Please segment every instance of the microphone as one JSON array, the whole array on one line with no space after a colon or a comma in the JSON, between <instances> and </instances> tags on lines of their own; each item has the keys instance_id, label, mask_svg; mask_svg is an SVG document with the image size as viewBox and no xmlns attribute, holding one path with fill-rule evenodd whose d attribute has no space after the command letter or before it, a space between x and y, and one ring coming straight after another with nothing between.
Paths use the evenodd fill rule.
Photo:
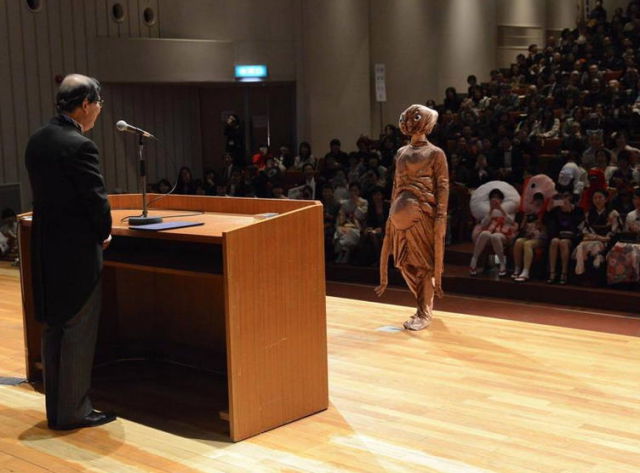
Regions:
<instances>
[{"instance_id":1,"label":"microphone","mask_svg":"<svg viewBox=\"0 0 640 473\"><path fill-rule=\"evenodd\" d=\"M137 134L147 138L151 138L156 139L154 135L146 131L136 127L129 124L123 120L119 120L115 125L118 130L122 132L128 132Z\"/></svg>"}]
</instances>

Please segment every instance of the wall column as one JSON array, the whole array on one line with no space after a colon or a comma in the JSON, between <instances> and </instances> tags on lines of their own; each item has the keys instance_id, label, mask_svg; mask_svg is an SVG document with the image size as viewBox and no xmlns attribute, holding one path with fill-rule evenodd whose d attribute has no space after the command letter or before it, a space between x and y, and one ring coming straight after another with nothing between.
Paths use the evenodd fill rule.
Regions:
<instances>
[{"instance_id":1,"label":"wall column","mask_svg":"<svg viewBox=\"0 0 640 473\"><path fill-rule=\"evenodd\" d=\"M371 128L370 109L371 109L369 60L370 56L369 39L369 0L300 0L296 17L297 61L297 79L298 141L309 141L316 156L322 156L329 150L329 141L333 138L340 138L346 151L355 149L355 142L360 134L368 134Z\"/></svg>"}]
</instances>

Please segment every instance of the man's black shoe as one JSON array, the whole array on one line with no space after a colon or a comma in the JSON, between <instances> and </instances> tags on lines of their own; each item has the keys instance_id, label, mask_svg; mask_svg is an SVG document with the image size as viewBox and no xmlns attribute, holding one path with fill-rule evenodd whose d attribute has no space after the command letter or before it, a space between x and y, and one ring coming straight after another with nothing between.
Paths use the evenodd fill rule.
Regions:
<instances>
[{"instance_id":1,"label":"man's black shoe","mask_svg":"<svg viewBox=\"0 0 640 473\"><path fill-rule=\"evenodd\" d=\"M83 419L76 423L64 425L55 425L49 424L49 428L53 430L72 430L80 428L89 427L93 427L102 425L116 420L116 415L112 413L98 412L100 411L93 410L93 411L83 418Z\"/></svg>"}]
</instances>

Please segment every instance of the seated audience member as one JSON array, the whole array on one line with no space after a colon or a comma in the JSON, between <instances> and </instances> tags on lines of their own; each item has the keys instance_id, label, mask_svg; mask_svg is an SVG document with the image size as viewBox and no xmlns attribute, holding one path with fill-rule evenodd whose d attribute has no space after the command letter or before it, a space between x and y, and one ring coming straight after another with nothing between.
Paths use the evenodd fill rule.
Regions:
<instances>
[{"instance_id":1,"label":"seated audience member","mask_svg":"<svg viewBox=\"0 0 640 473\"><path fill-rule=\"evenodd\" d=\"M371 264L377 262L379 257L385 232L386 222L389 215L390 205L384 198L384 188L377 186L371 192L368 201L368 209L365 223L365 227L362 233L360 248L365 257L360 259L363 264Z\"/></svg>"},{"instance_id":2,"label":"seated audience member","mask_svg":"<svg viewBox=\"0 0 640 473\"><path fill-rule=\"evenodd\" d=\"M540 193L533 194L533 202L530 204L528 213L522 213L519 225L519 230L517 238L515 242L513 251L514 257L514 271L512 278L518 282L526 282L530 277L530 271L533 260L535 248L543 247L546 241L546 230L543 222L544 210L544 195Z\"/></svg>"},{"instance_id":3,"label":"seated audience member","mask_svg":"<svg viewBox=\"0 0 640 473\"><path fill-rule=\"evenodd\" d=\"M346 174L344 170L340 169L335 174L328 182L334 187L334 194L336 201L341 202L349 198L348 181Z\"/></svg>"},{"instance_id":4,"label":"seated audience member","mask_svg":"<svg viewBox=\"0 0 640 473\"><path fill-rule=\"evenodd\" d=\"M264 144L261 144L257 153L252 156L251 161L252 165L256 167L258 171L265 168L267 158L271 157L268 145Z\"/></svg>"},{"instance_id":5,"label":"seated audience member","mask_svg":"<svg viewBox=\"0 0 640 473\"><path fill-rule=\"evenodd\" d=\"M387 168L391 167L393 165L395 156L397 152L398 146L394 140L389 136L385 136L382 140L380 147L380 159L381 165Z\"/></svg>"},{"instance_id":6,"label":"seated audience member","mask_svg":"<svg viewBox=\"0 0 640 473\"><path fill-rule=\"evenodd\" d=\"M317 179L313 165L309 163L305 163L302 169L303 173L304 181L303 185L308 186L311 190L311 200L319 200L321 196L322 190L322 183L318 177Z\"/></svg>"},{"instance_id":7,"label":"seated audience member","mask_svg":"<svg viewBox=\"0 0 640 473\"><path fill-rule=\"evenodd\" d=\"M476 188L485 183L493 179L491 169L490 171L486 156L483 154L479 154L476 160L475 166L468 180L469 187Z\"/></svg>"},{"instance_id":8,"label":"seated audience member","mask_svg":"<svg viewBox=\"0 0 640 473\"><path fill-rule=\"evenodd\" d=\"M386 179L387 169L386 167L380 164L380 158L378 154L372 153L368 160L365 164L364 171L369 170L367 169L372 169L376 170L380 180L383 181Z\"/></svg>"},{"instance_id":9,"label":"seated audience member","mask_svg":"<svg viewBox=\"0 0 640 473\"><path fill-rule=\"evenodd\" d=\"M283 145L279 149L278 156L275 157L275 162L280 171L284 173L288 169L292 167L294 159L290 150L289 147Z\"/></svg>"},{"instance_id":10,"label":"seated audience member","mask_svg":"<svg viewBox=\"0 0 640 473\"><path fill-rule=\"evenodd\" d=\"M229 196L240 197L247 196L248 187L244 181L242 173L239 169L235 169L232 173L231 178L227 185L227 192Z\"/></svg>"},{"instance_id":11,"label":"seated audience member","mask_svg":"<svg viewBox=\"0 0 640 473\"><path fill-rule=\"evenodd\" d=\"M329 260L333 257L334 241L334 237L336 229L336 225L338 214L340 210L340 203L335 199L333 186L330 184L324 184L322 188L322 194L321 201L323 205L324 215L324 231L325 253L325 259Z\"/></svg>"},{"instance_id":12,"label":"seated audience member","mask_svg":"<svg viewBox=\"0 0 640 473\"><path fill-rule=\"evenodd\" d=\"M592 200L593 205L585 216L581 226L582 234L582 240L577 246L575 251L576 267L575 271L578 276L585 272L585 263L590 256L593 257L593 265L595 269L599 268L603 262L606 248L612 237L620 230L619 217L618 213L614 210L610 212L607 209L607 205L608 193L603 190L599 190L593 193Z\"/></svg>"},{"instance_id":13,"label":"seated audience member","mask_svg":"<svg viewBox=\"0 0 640 473\"><path fill-rule=\"evenodd\" d=\"M223 160L224 164L222 168L220 169L219 174L220 179L224 182L229 182L232 172L234 168L234 159L231 153L227 152L223 156Z\"/></svg>"},{"instance_id":14,"label":"seated audience member","mask_svg":"<svg viewBox=\"0 0 640 473\"><path fill-rule=\"evenodd\" d=\"M498 148L493 153L489 160L490 167L496 174L497 179L511 182L512 172L514 166L511 140L507 137L503 137L498 144Z\"/></svg>"},{"instance_id":15,"label":"seated audience member","mask_svg":"<svg viewBox=\"0 0 640 473\"><path fill-rule=\"evenodd\" d=\"M475 243L474 250L470 265L470 275L477 275L477 264L480 256L489 242L490 242L499 262L499 276L506 276L506 257L504 253L504 246L514 237L516 228L514 220L506 213L502 207L502 203L504 199L504 194L498 189L494 189L489 193L490 206L490 210L480 223L482 230L477 237Z\"/></svg>"},{"instance_id":16,"label":"seated audience member","mask_svg":"<svg viewBox=\"0 0 640 473\"><path fill-rule=\"evenodd\" d=\"M284 192L284 187L282 183L283 182L277 181L277 180L273 182L271 189L271 198L276 199L287 199L287 198Z\"/></svg>"},{"instance_id":17,"label":"seated audience member","mask_svg":"<svg viewBox=\"0 0 640 473\"><path fill-rule=\"evenodd\" d=\"M166 179L161 179L156 186L157 188L158 193L162 194L166 194L170 192L172 188L172 187L168 180Z\"/></svg>"},{"instance_id":18,"label":"seated audience member","mask_svg":"<svg viewBox=\"0 0 640 473\"><path fill-rule=\"evenodd\" d=\"M211 169L207 169L204 173L204 176L202 184L205 195L215 195L215 188L217 180L216 172Z\"/></svg>"},{"instance_id":19,"label":"seated audience member","mask_svg":"<svg viewBox=\"0 0 640 473\"><path fill-rule=\"evenodd\" d=\"M194 179L193 181L191 170L185 166L180 169L178 176L178 181L176 187L175 194L184 195L194 195L196 191L195 184Z\"/></svg>"},{"instance_id":20,"label":"seated audience member","mask_svg":"<svg viewBox=\"0 0 640 473\"><path fill-rule=\"evenodd\" d=\"M362 196L367 199L369 199L373 190L378 187L383 187L385 183L384 179L381 179L378 172L376 168L367 168L364 172L360 177L358 181L360 183L362 191Z\"/></svg>"},{"instance_id":21,"label":"seated audience member","mask_svg":"<svg viewBox=\"0 0 640 473\"><path fill-rule=\"evenodd\" d=\"M607 191L607 187L603 171L597 168L593 168L588 171L587 176L588 186L581 196L580 206L585 213L589 211L593 204L593 194L597 191L602 190Z\"/></svg>"},{"instance_id":22,"label":"seated audience member","mask_svg":"<svg viewBox=\"0 0 640 473\"><path fill-rule=\"evenodd\" d=\"M299 151L298 155L294 158L293 169L296 170L302 170L304 166L308 164L312 166L314 170L317 166L316 159L312 153L310 144L307 142L301 142L299 146Z\"/></svg>"},{"instance_id":23,"label":"seated audience member","mask_svg":"<svg viewBox=\"0 0 640 473\"><path fill-rule=\"evenodd\" d=\"M634 191L632 203L633 201L634 210L628 213L625 219L624 230L625 232L640 233L640 188L638 188Z\"/></svg>"},{"instance_id":24,"label":"seated audience member","mask_svg":"<svg viewBox=\"0 0 640 473\"><path fill-rule=\"evenodd\" d=\"M330 151L325 154L325 162L328 158L332 158L342 167L348 166L348 157L347 153L341 150L341 142L338 138L334 138L329 143L330 147Z\"/></svg>"},{"instance_id":25,"label":"seated audience member","mask_svg":"<svg viewBox=\"0 0 640 473\"><path fill-rule=\"evenodd\" d=\"M585 151L586 147L586 141L584 137L581 132L581 126L579 122L573 122L570 126L567 133L564 137L561 144L561 150L573 151L581 155Z\"/></svg>"},{"instance_id":26,"label":"seated audience member","mask_svg":"<svg viewBox=\"0 0 640 473\"><path fill-rule=\"evenodd\" d=\"M634 170L630 164L630 160L632 159L631 152L624 150L618 153L617 166L611 174L611 177L609 181L609 186L619 188L617 187L639 184L636 180L637 175L634 175Z\"/></svg>"},{"instance_id":27,"label":"seated audience member","mask_svg":"<svg viewBox=\"0 0 640 473\"><path fill-rule=\"evenodd\" d=\"M334 249L336 257L336 263L348 263L351 252L358 245L362 229L367 215L368 207L368 202L360 196L360 187L358 183L354 182L349 185L349 199L343 201L338 214L336 230L334 237Z\"/></svg>"},{"instance_id":28,"label":"seated audience member","mask_svg":"<svg viewBox=\"0 0 640 473\"><path fill-rule=\"evenodd\" d=\"M607 280L608 284L628 283L636 283L640 282L640 187L634 191L633 198L633 202L634 210L630 211L624 219L624 228L619 240L607 254Z\"/></svg>"},{"instance_id":29,"label":"seated audience member","mask_svg":"<svg viewBox=\"0 0 640 473\"><path fill-rule=\"evenodd\" d=\"M448 110L454 113L457 113L461 105L461 101L457 94L455 87L448 87L445 92L444 109L445 111Z\"/></svg>"},{"instance_id":30,"label":"seated audience member","mask_svg":"<svg viewBox=\"0 0 640 473\"><path fill-rule=\"evenodd\" d=\"M596 152L595 157L595 166L591 169L596 169L602 171L604 178L604 182L608 183L613 174L617 167L610 165L611 159L611 154L605 149L601 149Z\"/></svg>"},{"instance_id":31,"label":"seated audience member","mask_svg":"<svg viewBox=\"0 0 640 473\"><path fill-rule=\"evenodd\" d=\"M633 147L628 144L628 139L627 135L623 132L616 132L612 134L612 138L614 139L615 145L611 151L611 165L617 165L617 157L620 152L625 150L631 153L640 154L640 149Z\"/></svg>"},{"instance_id":32,"label":"seated audience member","mask_svg":"<svg viewBox=\"0 0 640 473\"><path fill-rule=\"evenodd\" d=\"M577 163L575 153L569 152L566 157L566 161L559 173L557 181L560 186L564 188L571 187L575 200L579 201L581 195L588 183L587 174L586 170Z\"/></svg>"},{"instance_id":33,"label":"seated audience member","mask_svg":"<svg viewBox=\"0 0 640 473\"><path fill-rule=\"evenodd\" d=\"M595 156L597 151L601 149L605 149L602 134L602 130L593 131L587 132L588 138L589 147L583 152L581 161L583 166L586 170L590 169L595 166ZM611 152L607 150L609 153Z\"/></svg>"},{"instance_id":34,"label":"seated audience member","mask_svg":"<svg viewBox=\"0 0 640 473\"><path fill-rule=\"evenodd\" d=\"M194 182L195 191L195 195L206 195L205 185L201 179L196 179Z\"/></svg>"},{"instance_id":35,"label":"seated audience member","mask_svg":"<svg viewBox=\"0 0 640 473\"><path fill-rule=\"evenodd\" d=\"M228 192L228 185L226 182L220 181L216 183L216 196L221 196L219 197L225 196L225 197L229 195Z\"/></svg>"},{"instance_id":36,"label":"seated audience member","mask_svg":"<svg viewBox=\"0 0 640 473\"><path fill-rule=\"evenodd\" d=\"M348 182L355 182L359 181L360 177L363 173L365 169L364 163L357 157L356 153L350 153L348 160L348 166L345 170L347 176ZM367 160L370 155L371 154L367 154Z\"/></svg>"},{"instance_id":37,"label":"seated audience member","mask_svg":"<svg viewBox=\"0 0 640 473\"><path fill-rule=\"evenodd\" d=\"M560 133L560 120L554 116L554 113L552 109L547 107L543 111L539 119L534 122L530 135L530 137L535 137L544 139L557 138Z\"/></svg>"},{"instance_id":38,"label":"seated audience member","mask_svg":"<svg viewBox=\"0 0 640 473\"><path fill-rule=\"evenodd\" d=\"M579 228L584 218L584 214L581 208L574 204L575 194L572 193L570 189L566 189L557 195L549 202L548 211L545 217L545 222L547 230L547 234L550 241L549 252L549 276L547 282L551 284L556 282L556 274L558 255L560 252L561 268L560 278L559 280L560 284L566 284L567 280L569 262L571 251L579 240Z\"/></svg>"},{"instance_id":39,"label":"seated audience member","mask_svg":"<svg viewBox=\"0 0 640 473\"><path fill-rule=\"evenodd\" d=\"M12 209L7 208L2 211L0 218L0 256L7 256L11 258L17 258L18 252L17 227L17 215Z\"/></svg>"},{"instance_id":40,"label":"seated audience member","mask_svg":"<svg viewBox=\"0 0 640 473\"><path fill-rule=\"evenodd\" d=\"M281 176L282 172L276 161L276 159L272 157L268 157L265 162L265 167L261 172L270 180L278 180Z\"/></svg>"},{"instance_id":41,"label":"seated audience member","mask_svg":"<svg viewBox=\"0 0 640 473\"><path fill-rule=\"evenodd\" d=\"M620 188L616 189L616 193L614 197L611 201L611 209L617 211L620 217L621 222L625 222L625 220L628 214L635 209L633 199L634 192L634 188L630 186L625 186Z\"/></svg>"}]
</instances>

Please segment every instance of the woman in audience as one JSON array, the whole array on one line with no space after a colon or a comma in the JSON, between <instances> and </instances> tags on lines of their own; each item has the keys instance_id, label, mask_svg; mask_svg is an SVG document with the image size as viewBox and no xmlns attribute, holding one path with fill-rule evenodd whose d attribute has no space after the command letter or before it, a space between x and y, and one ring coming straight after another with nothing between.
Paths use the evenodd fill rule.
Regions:
<instances>
[{"instance_id":1,"label":"woman in audience","mask_svg":"<svg viewBox=\"0 0 640 473\"><path fill-rule=\"evenodd\" d=\"M530 137L534 137L545 139L557 138L560 133L560 120L554 116L554 113L552 109L547 107L542 111L540 119L536 120L533 125Z\"/></svg>"},{"instance_id":2,"label":"woman in audience","mask_svg":"<svg viewBox=\"0 0 640 473\"><path fill-rule=\"evenodd\" d=\"M483 184L492 180L493 173L490 171L488 162L486 156L483 154L479 154L476 160L475 166L473 171L468 179L469 187L476 188Z\"/></svg>"},{"instance_id":3,"label":"woman in audience","mask_svg":"<svg viewBox=\"0 0 640 473\"><path fill-rule=\"evenodd\" d=\"M625 232L640 233L640 188L636 188L633 195L633 200L634 210L628 213L625 220L624 230Z\"/></svg>"},{"instance_id":4,"label":"woman in audience","mask_svg":"<svg viewBox=\"0 0 640 473\"><path fill-rule=\"evenodd\" d=\"M444 110L448 110L454 113L457 113L460 107L461 101L458 96L455 87L448 87L445 92Z\"/></svg>"},{"instance_id":5,"label":"woman in audience","mask_svg":"<svg viewBox=\"0 0 640 473\"><path fill-rule=\"evenodd\" d=\"M174 192L175 194L190 195L194 195L196 190L192 175L190 168L185 166L180 169L178 176L178 180L176 188Z\"/></svg>"},{"instance_id":6,"label":"woman in audience","mask_svg":"<svg viewBox=\"0 0 640 473\"><path fill-rule=\"evenodd\" d=\"M310 144L307 142L301 142L299 146L299 151L298 155L294 159L293 169L298 170L302 170L305 164L311 164L315 170L317 166L316 159L312 153Z\"/></svg>"},{"instance_id":7,"label":"woman in audience","mask_svg":"<svg viewBox=\"0 0 640 473\"><path fill-rule=\"evenodd\" d=\"M529 206L529 212L522 212L522 218L519 225L519 230L518 237L515 242L513 251L514 255L514 271L512 278L518 282L525 282L529 280L530 276L530 271L534 255L534 250L539 247L543 247L546 241L546 232L543 221L544 211L544 195L539 192L533 195L533 201Z\"/></svg>"},{"instance_id":8,"label":"woman in audience","mask_svg":"<svg viewBox=\"0 0 640 473\"><path fill-rule=\"evenodd\" d=\"M551 284L556 282L556 274L558 255L560 252L561 268L559 283L566 284L571 251L579 239L579 228L584 218L584 214L581 208L574 204L574 195L570 189L564 189L562 193L555 196L549 203L549 210L546 215L545 221L547 229L548 238L550 239L549 254L549 276L547 282Z\"/></svg>"},{"instance_id":9,"label":"woman in audience","mask_svg":"<svg viewBox=\"0 0 640 473\"><path fill-rule=\"evenodd\" d=\"M604 260L604 256L607 246L611 239L620 229L620 220L618 212L613 209L610 213L607 209L607 205L608 193L604 190L599 190L593 193L592 200L593 205L587 213L581 226L582 234L582 240L577 246L575 251L576 267L575 271L578 276L585 272L585 263L590 256L593 257L593 267L598 269Z\"/></svg>"},{"instance_id":10,"label":"woman in audience","mask_svg":"<svg viewBox=\"0 0 640 473\"><path fill-rule=\"evenodd\" d=\"M352 251L357 245L360 238L361 230L364 226L364 222L366 218L368 209L368 202L360 196L360 187L358 183L354 182L349 185L349 199L342 202L337 219L337 226L334 238L336 259L336 263L348 263Z\"/></svg>"},{"instance_id":11,"label":"woman in audience","mask_svg":"<svg viewBox=\"0 0 640 473\"><path fill-rule=\"evenodd\" d=\"M364 231L362 233L361 248L364 255L368 255L370 258L360 258L366 264L370 264L377 263L384 237L385 227L387 219L389 215L390 203L384 200L384 189L378 186L373 189L370 195Z\"/></svg>"},{"instance_id":12,"label":"woman in audience","mask_svg":"<svg viewBox=\"0 0 640 473\"><path fill-rule=\"evenodd\" d=\"M480 256L489 242L490 242L499 262L499 276L506 276L506 257L504 253L504 247L513 237L516 229L514 220L506 213L502 207L502 203L504 199L504 194L498 189L494 189L489 193L490 209L486 216L482 219L480 223L482 230L476 239L473 254L470 265L470 275L477 275L477 264Z\"/></svg>"},{"instance_id":13,"label":"woman in audience","mask_svg":"<svg viewBox=\"0 0 640 473\"><path fill-rule=\"evenodd\" d=\"M322 189L322 194L321 201L323 205L324 215L325 259L329 260L333 254L333 240L336 229L336 224L338 215L340 208L340 203L334 198L334 187L330 184L325 184Z\"/></svg>"}]
</instances>

